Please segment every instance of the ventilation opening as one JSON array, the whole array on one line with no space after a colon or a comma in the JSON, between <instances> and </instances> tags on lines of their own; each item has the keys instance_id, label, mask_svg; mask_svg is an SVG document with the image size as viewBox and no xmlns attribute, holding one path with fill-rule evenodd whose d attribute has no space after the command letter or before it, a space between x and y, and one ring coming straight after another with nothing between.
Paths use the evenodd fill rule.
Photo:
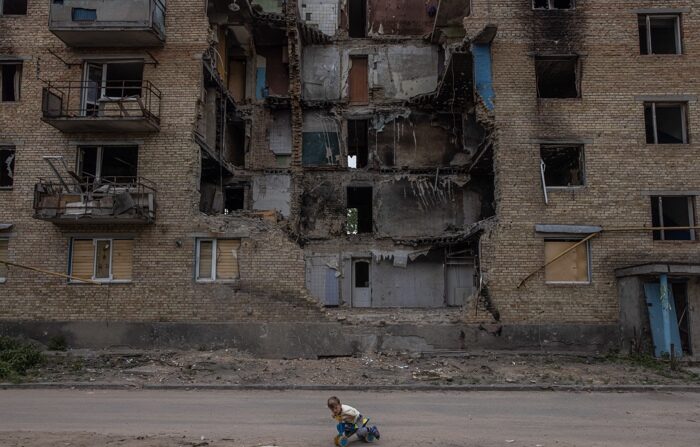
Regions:
<instances>
[{"instance_id":1,"label":"ventilation opening","mask_svg":"<svg viewBox=\"0 0 700 447\"><path fill-rule=\"evenodd\" d=\"M352 234L373 233L372 205L372 187L347 187L347 234Z\"/></svg>"},{"instance_id":2,"label":"ventilation opening","mask_svg":"<svg viewBox=\"0 0 700 447\"><path fill-rule=\"evenodd\" d=\"M547 187L561 187L584 186L584 167L583 148L578 146L559 147L551 146L541 146L541 157L543 164L545 183Z\"/></svg>"},{"instance_id":3,"label":"ventilation opening","mask_svg":"<svg viewBox=\"0 0 700 447\"><path fill-rule=\"evenodd\" d=\"M368 120L349 120L347 126L348 124L348 168L365 168L368 163Z\"/></svg>"},{"instance_id":4,"label":"ventilation opening","mask_svg":"<svg viewBox=\"0 0 700 447\"><path fill-rule=\"evenodd\" d=\"M367 20L366 7L366 0L349 0L349 7L348 5L349 13L349 37L354 38L362 38L366 37L366 24Z\"/></svg>"},{"instance_id":5,"label":"ventilation opening","mask_svg":"<svg viewBox=\"0 0 700 447\"><path fill-rule=\"evenodd\" d=\"M579 64L578 57L574 56L572 57L540 57L536 58L536 69L538 96L540 98L576 98L580 97L579 84Z\"/></svg>"}]
</instances>

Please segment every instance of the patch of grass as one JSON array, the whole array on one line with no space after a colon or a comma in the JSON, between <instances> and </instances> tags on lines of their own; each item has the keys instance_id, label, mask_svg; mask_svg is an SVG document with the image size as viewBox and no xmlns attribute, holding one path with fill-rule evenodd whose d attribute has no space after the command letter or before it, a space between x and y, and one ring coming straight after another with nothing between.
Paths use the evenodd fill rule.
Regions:
<instances>
[{"instance_id":1,"label":"patch of grass","mask_svg":"<svg viewBox=\"0 0 700 447\"><path fill-rule=\"evenodd\" d=\"M63 335L55 335L50 338L47 343L47 349L51 351L67 351L67 341Z\"/></svg>"},{"instance_id":2,"label":"patch of grass","mask_svg":"<svg viewBox=\"0 0 700 447\"><path fill-rule=\"evenodd\" d=\"M16 339L8 337L0 337L0 380L8 380L16 383L21 382L29 370L44 363L45 359L43 353L35 346L29 343Z\"/></svg>"}]
</instances>

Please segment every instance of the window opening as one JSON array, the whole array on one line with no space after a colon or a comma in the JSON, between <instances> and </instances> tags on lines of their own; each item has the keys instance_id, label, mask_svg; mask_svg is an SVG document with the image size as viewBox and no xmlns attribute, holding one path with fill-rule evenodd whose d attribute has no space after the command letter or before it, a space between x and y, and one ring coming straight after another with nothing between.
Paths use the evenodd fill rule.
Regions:
<instances>
[{"instance_id":1,"label":"window opening","mask_svg":"<svg viewBox=\"0 0 700 447\"><path fill-rule=\"evenodd\" d=\"M575 0L533 0L533 9L575 9Z\"/></svg>"},{"instance_id":2,"label":"window opening","mask_svg":"<svg viewBox=\"0 0 700 447\"><path fill-rule=\"evenodd\" d=\"M8 250L9 240L7 239L0 239L0 260L9 261L8 254ZM4 283L6 281L8 269L6 264L0 263L0 283Z\"/></svg>"},{"instance_id":3,"label":"window opening","mask_svg":"<svg viewBox=\"0 0 700 447\"><path fill-rule=\"evenodd\" d=\"M137 177L138 155L138 146L106 146L102 147L90 146L82 146L78 148L78 171L81 177L89 181L93 180L97 182L104 181L118 183L130 183L135 181Z\"/></svg>"},{"instance_id":4,"label":"window opening","mask_svg":"<svg viewBox=\"0 0 700 447\"><path fill-rule=\"evenodd\" d=\"M27 11L27 0L0 0L0 15L26 15Z\"/></svg>"},{"instance_id":5,"label":"window opening","mask_svg":"<svg viewBox=\"0 0 700 447\"><path fill-rule=\"evenodd\" d=\"M646 140L648 144L688 144L687 116L687 107L685 103L645 103L645 118Z\"/></svg>"},{"instance_id":6,"label":"window opening","mask_svg":"<svg viewBox=\"0 0 700 447\"><path fill-rule=\"evenodd\" d=\"M579 146L541 146L541 153L542 166L546 187L564 187L583 186L585 181L584 160L584 154L583 147Z\"/></svg>"},{"instance_id":7,"label":"window opening","mask_svg":"<svg viewBox=\"0 0 700 447\"><path fill-rule=\"evenodd\" d=\"M354 263L355 271L354 280L356 288L369 288L370 276L370 263L367 261L357 261Z\"/></svg>"},{"instance_id":8,"label":"window opening","mask_svg":"<svg viewBox=\"0 0 700 447\"><path fill-rule=\"evenodd\" d=\"M349 0L348 10L349 24L349 37L354 38L362 38L366 37L367 16L366 5L366 0Z\"/></svg>"},{"instance_id":9,"label":"window opening","mask_svg":"<svg viewBox=\"0 0 700 447\"><path fill-rule=\"evenodd\" d=\"M113 99L137 98L141 96L141 88L143 80L143 73L144 63L140 61L130 62L89 63L85 66L83 98L83 113L88 116L96 115L99 110L100 102L106 100Z\"/></svg>"},{"instance_id":10,"label":"window opening","mask_svg":"<svg viewBox=\"0 0 700 447\"><path fill-rule=\"evenodd\" d=\"M3 102L15 102L20 100L20 89L21 83L22 63L12 63L0 62L0 100Z\"/></svg>"},{"instance_id":11,"label":"window opening","mask_svg":"<svg viewBox=\"0 0 700 447\"><path fill-rule=\"evenodd\" d=\"M689 196L658 196L652 198L652 226L669 228L678 227L692 227L695 225L694 220L694 213L693 198ZM695 240L695 230L691 229L680 229L678 230L655 230L653 233L653 240Z\"/></svg>"},{"instance_id":12,"label":"window opening","mask_svg":"<svg viewBox=\"0 0 700 447\"><path fill-rule=\"evenodd\" d=\"M579 245L575 248L545 267L545 281L548 283L590 283L590 246L588 241ZM575 239L547 239L544 241L545 251L545 262L548 263L580 241Z\"/></svg>"},{"instance_id":13,"label":"window opening","mask_svg":"<svg viewBox=\"0 0 700 447\"><path fill-rule=\"evenodd\" d=\"M580 64L577 56L554 57L548 57L542 56L536 58L535 62L536 66L537 90L539 98L576 98L580 97Z\"/></svg>"},{"instance_id":14,"label":"window opening","mask_svg":"<svg viewBox=\"0 0 700 447\"><path fill-rule=\"evenodd\" d=\"M239 210L245 210L245 187L238 186L236 187L225 187L225 208L224 213L229 215L232 211Z\"/></svg>"},{"instance_id":15,"label":"window opening","mask_svg":"<svg viewBox=\"0 0 700 447\"><path fill-rule=\"evenodd\" d=\"M15 149L12 147L0 147L0 189L11 189L13 186L15 158Z\"/></svg>"},{"instance_id":16,"label":"window opening","mask_svg":"<svg viewBox=\"0 0 700 447\"><path fill-rule=\"evenodd\" d=\"M682 50L680 26L680 15L639 15L638 21L640 48L640 53L644 55L655 54L681 54Z\"/></svg>"},{"instance_id":17,"label":"window opening","mask_svg":"<svg viewBox=\"0 0 700 447\"><path fill-rule=\"evenodd\" d=\"M368 120L348 120L348 168L365 168L368 163Z\"/></svg>"},{"instance_id":18,"label":"window opening","mask_svg":"<svg viewBox=\"0 0 700 447\"><path fill-rule=\"evenodd\" d=\"M372 201L372 187L347 187L347 234L373 233Z\"/></svg>"},{"instance_id":19,"label":"window opening","mask_svg":"<svg viewBox=\"0 0 700 447\"><path fill-rule=\"evenodd\" d=\"M96 9L76 8L72 8L71 12L72 20L75 21L97 21Z\"/></svg>"},{"instance_id":20,"label":"window opening","mask_svg":"<svg viewBox=\"0 0 700 447\"><path fill-rule=\"evenodd\" d=\"M197 247L197 280L214 280L214 272L213 268L214 264L213 260L214 246L214 240L199 240Z\"/></svg>"},{"instance_id":21,"label":"window opening","mask_svg":"<svg viewBox=\"0 0 700 447\"><path fill-rule=\"evenodd\" d=\"M239 278L238 251L240 247L240 240L236 239L197 239L196 250L196 280L205 282L219 280L234 280Z\"/></svg>"}]
</instances>

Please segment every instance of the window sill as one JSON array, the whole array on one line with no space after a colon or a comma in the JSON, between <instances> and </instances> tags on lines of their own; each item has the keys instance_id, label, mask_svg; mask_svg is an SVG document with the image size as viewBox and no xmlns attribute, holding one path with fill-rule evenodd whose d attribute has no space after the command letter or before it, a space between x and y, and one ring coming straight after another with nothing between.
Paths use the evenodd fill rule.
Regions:
<instances>
[{"instance_id":1,"label":"window sill","mask_svg":"<svg viewBox=\"0 0 700 447\"><path fill-rule=\"evenodd\" d=\"M546 188L548 192L550 191L555 192L559 191L560 192L575 191L582 190L586 189L586 185L578 185L574 186L547 186Z\"/></svg>"},{"instance_id":2,"label":"window sill","mask_svg":"<svg viewBox=\"0 0 700 447\"><path fill-rule=\"evenodd\" d=\"M240 279L218 280L212 280L198 279L194 281L198 284L236 284L240 282Z\"/></svg>"},{"instance_id":3,"label":"window sill","mask_svg":"<svg viewBox=\"0 0 700 447\"><path fill-rule=\"evenodd\" d=\"M13 187L0 187L0 191L12 191L13 189Z\"/></svg>"},{"instance_id":4,"label":"window sill","mask_svg":"<svg viewBox=\"0 0 700 447\"><path fill-rule=\"evenodd\" d=\"M658 244L679 244L677 245L692 244L696 243L699 241L697 239L693 240L659 240L655 239L654 238L653 243Z\"/></svg>"},{"instance_id":5,"label":"window sill","mask_svg":"<svg viewBox=\"0 0 700 447\"><path fill-rule=\"evenodd\" d=\"M693 145L690 143L646 143L644 144L648 147L662 147L666 148L681 147L689 147Z\"/></svg>"}]
</instances>

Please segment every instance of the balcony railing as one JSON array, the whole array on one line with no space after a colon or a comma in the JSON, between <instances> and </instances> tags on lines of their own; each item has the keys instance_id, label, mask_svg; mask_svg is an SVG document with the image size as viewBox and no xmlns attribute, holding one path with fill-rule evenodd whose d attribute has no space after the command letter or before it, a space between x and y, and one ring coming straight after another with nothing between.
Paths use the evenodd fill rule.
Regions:
<instances>
[{"instance_id":1,"label":"balcony railing","mask_svg":"<svg viewBox=\"0 0 700 447\"><path fill-rule=\"evenodd\" d=\"M162 46L165 40L165 18L166 8L163 0L123 0L119 1L91 0L64 0L50 2L49 30L69 46L78 47L145 47Z\"/></svg>"},{"instance_id":2,"label":"balcony railing","mask_svg":"<svg viewBox=\"0 0 700 447\"><path fill-rule=\"evenodd\" d=\"M141 177L110 177L96 180L92 179L87 181L57 182L40 179L35 186L34 201L35 218L59 223L152 223L155 219L155 199L156 191L154 183Z\"/></svg>"},{"instance_id":3,"label":"balcony railing","mask_svg":"<svg viewBox=\"0 0 700 447\"><path fill-rule=\"evenodd\" d=\"M100 83L92 81L80 82L73 81L58 83L49 82L43 90L42 111L44 121L65 132L151 132L159 130L160 122L161 91L148 81L134 80L135 81L121 80Z\"/></svg>"}]
</instances>

